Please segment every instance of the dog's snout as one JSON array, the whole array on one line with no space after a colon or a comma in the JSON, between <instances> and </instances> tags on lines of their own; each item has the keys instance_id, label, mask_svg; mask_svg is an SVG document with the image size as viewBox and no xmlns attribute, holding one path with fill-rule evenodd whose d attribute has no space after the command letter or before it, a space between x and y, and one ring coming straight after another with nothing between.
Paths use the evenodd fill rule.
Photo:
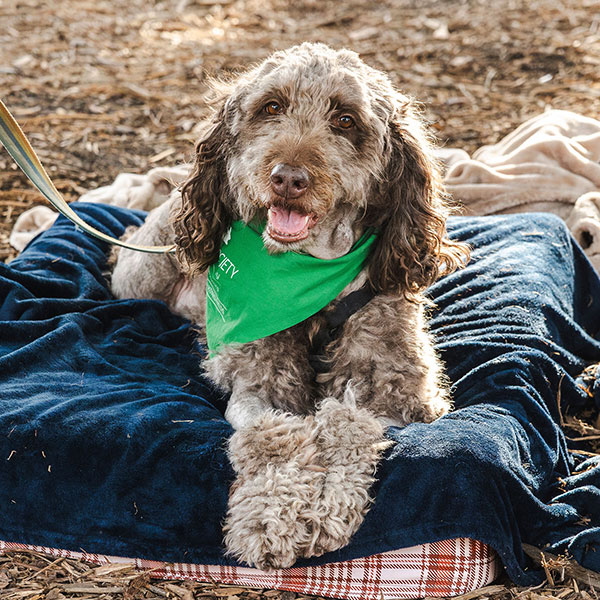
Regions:
<instances>
[{"instance_id":1,"label":"dog's snout","mask_svg":"<svg viewBox=\"0 0 600 600\"><path fill-rule=\"evenodd\" d=\"M306 169L302 167L298 167L283 163L278 163L272 170L270 176L271 187L277 195L287 198L297 198L304 194L308 188L310 181L309 175Z\"/></svg>"}]
</instances>

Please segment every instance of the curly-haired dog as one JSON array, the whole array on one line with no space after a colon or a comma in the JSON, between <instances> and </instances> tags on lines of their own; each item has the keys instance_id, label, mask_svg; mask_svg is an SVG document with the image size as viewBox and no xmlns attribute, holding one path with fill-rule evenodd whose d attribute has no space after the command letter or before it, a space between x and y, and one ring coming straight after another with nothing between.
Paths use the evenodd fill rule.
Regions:
<instances>
[{"instance_id":1,"label":"curly-haired dog","mask_svg":"<svg viewBox=\"0 0 600 600\"><path fill-rule=\"evenodd\" d=\"M447 239L445 224L447 209L438 171L424 130L411 102L394 89L386 75L364 64L353 51L336 51L320 44L304 44L275 54L225 87L220 106L199 144L192 174L168 202L155 210L130 240L145 244L176 244L178 257L145 255L121 249L111 282L117 297L159 298L196 323L205 323L206 269L218 262L225 236L235 221L266 223L261 239L270 254L293 252L329 260L346 255L366 230L376 230L376 240L361 271L328 306L296 325L252 342L226 345L203 363L209 378L231 394L225 416L235 429L228 450L237 478L231 490L224 540L231 555L261 568L288 567L298 558L323 554L347 544L370 504L369 491L384 442L384 427L419 421L430 422L447 412L450 405L439 362L426 329L422 291L442 273L450 272L467 259L467 247ZM365 288L373 291L329 338L321 336L340 299ZM264 298L265 312L279 310ZM324 369L315 368L315 353Z\"/></svg>"}]
</instances>

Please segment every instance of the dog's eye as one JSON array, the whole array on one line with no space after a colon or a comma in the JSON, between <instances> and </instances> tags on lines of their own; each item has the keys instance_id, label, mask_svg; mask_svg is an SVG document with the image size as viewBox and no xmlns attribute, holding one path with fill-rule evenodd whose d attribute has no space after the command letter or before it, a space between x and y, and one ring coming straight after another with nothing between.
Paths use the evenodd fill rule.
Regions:
<instances>
[{"instance_id":1,"label":"dog's eye","mask_svg":"<svg viewBox=\"0 0 600 600\"><path fill-rule=\"evenodd\" d=\"M334 122L337 127L344 129L350 129L355 126L355 122L353 118L349 115L342 115L335 118Z\"/></svg>"},{"instance_id":2,"label":"dog's eye","mask_svg":"<svg viewBox=\"0 0 600 600\"><path fill-rule=\"evenodd\" d=\"M263 109L266 113L270 115L274 115L281 114L283 111L283 107L279 103L275 101L271 101L265 105Z\"/></svg>"}]
</instances>

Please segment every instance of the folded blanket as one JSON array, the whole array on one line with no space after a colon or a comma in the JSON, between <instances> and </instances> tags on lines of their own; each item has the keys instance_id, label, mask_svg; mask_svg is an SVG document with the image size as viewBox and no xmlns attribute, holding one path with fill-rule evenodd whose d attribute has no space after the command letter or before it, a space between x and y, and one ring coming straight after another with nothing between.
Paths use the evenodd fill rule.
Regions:
<instances>
[{"instance_id":1,"label":"folded blanket","mask_svg":"<svg viewBox=\"0 0 600 600\"><path fill-rule=\"evenodd\" d=\"M565 220L577 241L581 244L597 271L600 272L600 121L567 111L551 110L525 122L497 144L480 148L470 157L464 150L444 149L439 155L446 165L445 182L447 189L455 199L465 206L466 214L485 215L542 211L556 214Z\"/></svg>"},{"instance_id":2,"label":"folded blanket","mask_svg":"<svg viewBox=\"0 0 600 600\"><path fill-rule=\"evenodd\" d=\"M107 248L102 242L88 238L62 217L9 265L0 265L0 539L89 552L186 563L233 564L223 553L221 527L233 474L224 450L231 428L223 417L225 401L202 377L200 362L204 351L197 344L190 324L171 314L162 302L147 300L114 300L102 275ZM529 569L521 548L523 542L569 552L586 567L600 571L600 464L588 460L572 475L573 463L559 425L559 399L563 410L591 401L575 380L588 364L600 361L600 281L559 218L537 214L483 218L454 218L450 224L451 235L473 244L473 260L465 269L441 280L430 289L437 306L430 324L453 384L456 410L435 422L388 429L394 444L379 466L374 504L352 542L344 549L299 564L322 564L445 539L469 536L497 549L511 578L524 586L540 581L540 573ZM130 224L141 224L144 214L115 207L73 205L89 223L116 237Z\"/></svg>"}]
</instances>

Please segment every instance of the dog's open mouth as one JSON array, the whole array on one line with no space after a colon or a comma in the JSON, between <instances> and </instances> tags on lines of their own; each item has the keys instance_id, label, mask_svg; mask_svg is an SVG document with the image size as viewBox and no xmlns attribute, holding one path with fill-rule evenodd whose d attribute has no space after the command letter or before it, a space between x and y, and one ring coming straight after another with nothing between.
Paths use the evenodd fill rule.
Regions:
<instances>
[{"instance_id":1,"label":"dog's open mouth","mask_svg":"<svg viewBox=\"0 0 600 600\"><path fill-rule=\"evenodd\" d=\"M304 214L295 210L278 206L270 206L268 213L268 219L266 229L269 236L275 240L282 243L290 243L304 240L308 237L310 229L313 227L317 220L317 216L310 214Z\"/></svg>"}]
</instances>

